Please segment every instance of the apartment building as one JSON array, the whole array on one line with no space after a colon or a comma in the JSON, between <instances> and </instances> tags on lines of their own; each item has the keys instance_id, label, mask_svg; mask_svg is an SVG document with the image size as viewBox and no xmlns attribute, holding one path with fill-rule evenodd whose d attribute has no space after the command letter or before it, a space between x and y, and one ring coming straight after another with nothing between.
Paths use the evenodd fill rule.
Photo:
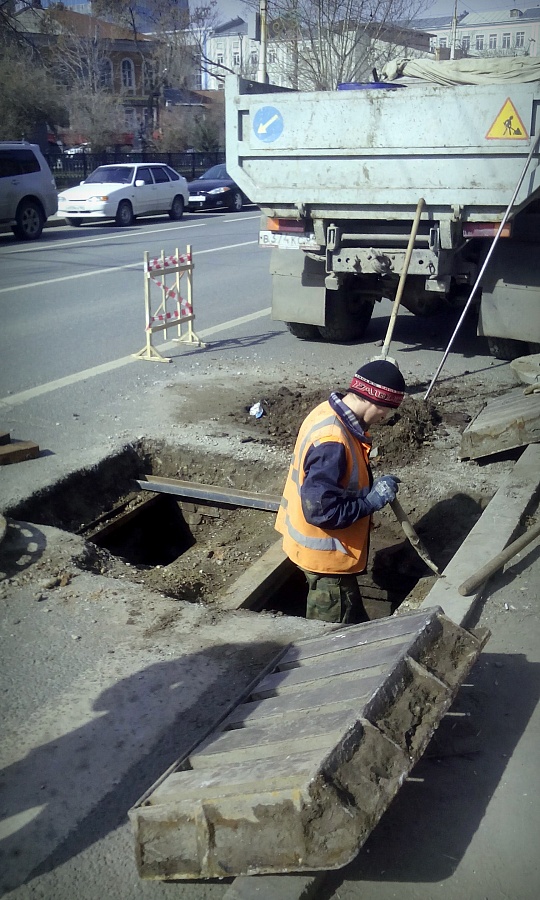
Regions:
<instances>
[{"instance_id":1,"label":"apartment building","mask_svg":"<svg viewBox=\"0 0 540 900\"><path fill-rule=\"evenodd\" d=\"M506 10L497 10L481 12L466 12L459 15L455 28L455 48L459 51L459 55L474 57L518 56L523 55L540 56L540 6L530 8L510 7ZM431 34L430 49L442 55L452 47L454 25L451 13L447 16L424 18L415 21L414 27Z\"/></svg>"}]
</instances>

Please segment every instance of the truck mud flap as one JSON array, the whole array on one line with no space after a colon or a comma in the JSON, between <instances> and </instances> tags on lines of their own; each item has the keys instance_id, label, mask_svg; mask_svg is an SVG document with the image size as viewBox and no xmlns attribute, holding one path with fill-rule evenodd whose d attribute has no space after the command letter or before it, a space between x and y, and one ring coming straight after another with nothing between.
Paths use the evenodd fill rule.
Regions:
<instances>
[{"instance_id":1,"label":"truck mud flap","mask_svg":"<svg viewBox=\"0 0 540 900\"><path fill-rule=\"evenodd\" d=\"M343 867L356 855L425 748L490 635L462 629L436 608L342 628L288 646L199 745L167 771L130 811L139 875L149 879L208 879L254 874L323 870Z\"/></svg>"}]
</instances>

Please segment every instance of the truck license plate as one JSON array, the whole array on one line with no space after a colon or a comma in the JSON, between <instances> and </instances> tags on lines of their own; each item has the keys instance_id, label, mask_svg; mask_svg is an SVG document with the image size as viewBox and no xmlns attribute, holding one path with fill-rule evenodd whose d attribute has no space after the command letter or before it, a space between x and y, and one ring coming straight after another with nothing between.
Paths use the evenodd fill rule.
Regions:
<instances>
[{"instance_id":1,"label":"truck license plate","mask_svg":"<svg viewBox=\"0 0 540 900\"><path fill-rule=\"evenodd\" d=\"M319 245L316 243L314 233L298 234L277 233L272 231L260 231L259 236L259 246L277 247L280 249L298 249L302 248L311 249L318 249Z\"/></svg>"}]
</instances>

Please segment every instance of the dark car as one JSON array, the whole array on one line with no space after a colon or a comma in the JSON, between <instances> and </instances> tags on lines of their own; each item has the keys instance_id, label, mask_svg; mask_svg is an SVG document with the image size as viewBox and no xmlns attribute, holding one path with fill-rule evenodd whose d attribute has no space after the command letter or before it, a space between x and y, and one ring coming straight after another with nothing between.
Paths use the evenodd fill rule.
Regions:
<instances>
[{"instance_id":1,"label":"dark car","mask_svg":"<svg viewBox=\"0 0 540 900\"><path fill-rule=\"evenodd\" d=\"M249 200L228 174L226 170L225 164L218 164L209 169L195 181L188 183L189 198L188 209L192 211L202 209L225 208L235 211L240 211L245 203L249 203Z\"/></svg>"}]
</instances>

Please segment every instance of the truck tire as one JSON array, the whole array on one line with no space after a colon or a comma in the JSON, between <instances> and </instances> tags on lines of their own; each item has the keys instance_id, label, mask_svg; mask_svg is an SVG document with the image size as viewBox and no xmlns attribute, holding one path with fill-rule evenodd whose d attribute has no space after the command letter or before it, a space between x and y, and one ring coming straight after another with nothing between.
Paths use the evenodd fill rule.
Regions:
<instances>
[{"instance_id":1,"label":"truck tire","mask_svg":"<svg viewBox=\"0 0 540 900\"><path fill-rule=\"evenodd\" d=\"M320 336L318 327L314 325L302 323L286 322L285 324L292 335L297 338L303 340L317 340Z\"/></svg>"},{"instance_id":2,"label":"truck tire","mask_svg":"<svg viewBox=\"0 0 540 900\"><path fill-rule=\"evenodd\" d=\"M372 316L375 300L359 292L347 288L346 283L336 291L326 290L326 318L325 325L318 327L319 334L325 341L344 342L361 338L365 333Z\"/></svg>"},{"instance_id":3,"label":"truck tire","mask_svg":"<svg viewBox=\"0 0 540 900\"><path fill-rule=\"evenodd\" d=\"M488 336L487 340L490 353L494 358L511 361L520 357L528 354L529 350L527 343L518 340Z\"/></svg>"}]
</instances>

